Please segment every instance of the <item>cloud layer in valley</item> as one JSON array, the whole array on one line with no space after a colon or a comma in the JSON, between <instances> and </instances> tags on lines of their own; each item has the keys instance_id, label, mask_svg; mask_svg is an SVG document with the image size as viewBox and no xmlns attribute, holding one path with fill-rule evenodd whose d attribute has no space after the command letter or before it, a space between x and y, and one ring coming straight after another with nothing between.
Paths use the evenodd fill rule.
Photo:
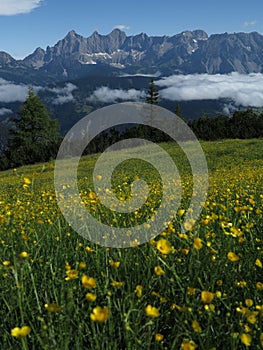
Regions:
<instances>
[{"instance_id":1,"label":"cloud layer in valley","mask_svg":"<svg viewBox=\"0 0 263 350\"><path fill-rule=\"evenodd\" d=\"M134 89L125 90L121 89L111 89L105 86L96 89L93 93L89 98L89 101L94 101L98 100L105 103L111 103L115 102L119 100L126 101L137 101L141 99L141 98L145 98L145 92L143 91L138 90Z\"/></svg>"},{"instance_id":2,"label":"cloud layer in valley","mask_svg":"<svg viewBox=\"0 0 263 350\"><path fill-rule=\"evenodd\" d=\"M5 80L1 78L0 79L0 102L7 103L15 102L17 101L22 102L26 99L28 92L28 87L25 85L19 85Z\"/></svg>"},{"instance_id":3,"label":"cloud layer in valley","mask_svg":"<svg viewBox=\"0 0 263 350\"><path fill-rule=\"evenodd\" d=\"M74 99L72 92L77 89L77 88L78 87L71 83L68 83L64 86L66 87L58 88L50 88L45 90L47 90L56 95L57 96L53 99L52 103L56 105L60 105L65 103L72 102Z\"/></svg>"},{"instance_id":4,"label":"cloud layer in valley","mask_svg":"<svg viewBox=\"0 0 263 350\"><path fill-rule=\"evenodd\" d=\"M230 74L224 75L217 74L217 75L202 74L188 75L175 75L158 80L156 84L160 90L160 96L165 99L176 101L200 100L207 99L231 99L236 105L240 105L246 107L263 107L263 74L259 73L241 74L234 72Z\"/></svg>"},{"instance_id":5,"label":"cloud layer in valley","mask_svg":"<svg viewBox=\"0 0 263 350\"><path fill-rule=\"evenodd\" d=\"M40 6L42 0L1 0L0 3L0 15L8 16L31 12L31 11Z\"/></svg>"},{"instance_id":6,"label":"cloud layer in valley","mask_svg":"<svg viewBox=\"0 0 263 350\"><path fill-rule=\"evenodd\" d=\"M5 108L0 108L0 116L2 116L8 114L13 113L12 110Z\"/></svg>"},{"instance_id":7,"label":"cloud layer in valley","mask_svg":"<svg viewBox=\"0 0 263 350\"><path fill-rule=\"evenodd\" d=\"M7 81L1 78L0 79L0 102L4 103L23 102L25 101L28 95L28 86L23 84L16 84L12 82ZM37 86L33 86L34 91L37 93L43 91L49 91L52 95L52 104L58 105L70 102L74 100L74 96L73 96L72 92L78 88L71 83L67 83L64 87L55 87L53 88Z\"/></svg>"}]
</instances>

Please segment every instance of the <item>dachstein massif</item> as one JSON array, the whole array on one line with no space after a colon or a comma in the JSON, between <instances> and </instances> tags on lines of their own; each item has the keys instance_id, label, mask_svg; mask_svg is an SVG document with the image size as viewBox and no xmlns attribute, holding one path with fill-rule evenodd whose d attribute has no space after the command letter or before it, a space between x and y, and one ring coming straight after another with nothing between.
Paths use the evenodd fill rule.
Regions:
<instances>
[{"instance_id":1,"label":"dachstein massif","mask_svg":"<svg viewBox=\"0 0 263 350\"><path fill-rule=\"evenodd\" d=\"M9 123L11 117L17 114L21 104L26 96L28 86L33 86L47 107L52 117L59 119L62 134L66 132L75 122L91 111L107 104L130 99L143 101L152 75L156 81L163 77L196 74L227 74L235 72L246 75L250 73L263 73L263 36L256 32L248 33L216 34L208 36L203 30L186 31L172 36L149 36L144 33L133 36L127 36L122 30L115 29L109 34L104 36L95 31L90 37L86 38L72 31L54 45L45 49L37 48L33 53L21 60L16 60L5 52L0 52L0 86L4 94L0 96L0 113L1 133ZM195 119L205 113L210 116L222 113L226 105L232 104L229 99L211 98L182 101L174 99L167 99L163 96L160 101L161 105L174 111L178 101L185 119Z\"/></svg>"}]
</instances>

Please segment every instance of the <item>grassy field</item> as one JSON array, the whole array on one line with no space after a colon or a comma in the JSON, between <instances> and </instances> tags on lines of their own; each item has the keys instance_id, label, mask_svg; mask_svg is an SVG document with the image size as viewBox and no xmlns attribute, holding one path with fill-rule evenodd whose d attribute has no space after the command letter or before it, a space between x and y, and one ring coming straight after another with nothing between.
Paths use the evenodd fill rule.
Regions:
<instances>
[{"instance_id":1,"label":"grassy field","mask_svg":"<svg viewBox=\"0 0 263 350\"><path fill-rule=\"evenodd\" d=\"M102 247L86 240L73 231L61 214L56 201L53 182L54 162L19 168L0 173L0 241L1 245L0 258L0 310L1 326L0 339L1 349L52 349L56 350L75 349L109 350L120 349L181 349L185 350L202 349L263 349L263 140L227 140L220 142L203 142L202 146L207 158L209 173L209 193L200 218L194 228L183 234L180 227L192 193L189 165L179 148L172 144L161 145L174 159L179 168L183 185L183 197L175 220L168 222L162 233L149 242L142 245L124 249ZM101 207L92 189L91 176L97 155L82 158L79 168L79 188L83 201L90 212L96 216L98 208L102 220L114 220L116 225L127 225L127 220L143 222L145 216L127 217L123 222L121 217L110 217L111 213ZM153 194L149 208L154 208L154 202L161 196L161 182L154 170L145 168L147 172L136 174L138 166L132 161L123 168L119 167L114 175L117 197L129 198L129 185L136 176L148 178Z\"/></svg>"}]
</instances>

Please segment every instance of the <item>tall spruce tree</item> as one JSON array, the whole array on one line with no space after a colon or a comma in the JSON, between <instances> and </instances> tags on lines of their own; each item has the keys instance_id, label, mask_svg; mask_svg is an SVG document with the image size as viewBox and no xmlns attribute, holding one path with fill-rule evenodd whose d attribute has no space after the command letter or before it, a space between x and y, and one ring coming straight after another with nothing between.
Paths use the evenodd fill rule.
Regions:
<instances>
[{"instance_id":1,"label":"tall spruce tree","mask_svg":"<svg viewBox=\"0 0 263 350\"><path fill-rule=\"evenodd\" d=\"M14 127L10 132L10 137L8 145L7 156L9 158L11 166L16 166L38 162L46 161L55 156L59 145L60 140L58 124L57 120L52 120L49 115L44 105L35 94L32 88L30 87L27 98L22 105L19 117L13 119Z\"/></svg>"},{"instance_id":2,"label":"tall spruce tree","mask_svg":"<svg viewBox=\"0 0 263 350\"><path fill-rule=\"evenodd\" d=\"M158 104L159 100L159 94L158 90L155 85L154 80L152 79L149 85L147 97L146 95L146 103L153 104Z\"/></svg>"}]
</instances>

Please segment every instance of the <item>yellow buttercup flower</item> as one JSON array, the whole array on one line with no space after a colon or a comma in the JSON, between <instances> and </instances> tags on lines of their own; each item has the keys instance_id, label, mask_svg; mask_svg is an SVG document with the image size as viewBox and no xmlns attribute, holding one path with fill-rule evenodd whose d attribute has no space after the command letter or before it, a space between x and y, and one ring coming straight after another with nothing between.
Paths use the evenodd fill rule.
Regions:
<instances>
[{"instance_id":1,"label":"yellow buttercup flower","mask_svg":"<svg viewBox=\"0 0 263 350\"><path fill-rule=\"evenodd\" d=\"M245 303L247 307L251 307L253 304L253 300L251 299L245 299Z\"/></svg>"},{"instance_id":2,"label":"yellow buttercup flower","mask_svg":"<svg viewBox=\"0 0 263 350\"><path fill-rule=\"evenodd\" d=\"M88 301L91 302L95 301L97 298L97 296L95 294L91 293L86 293L86 295L85 296Z\"/></svg>"},{"instance_id":3,"label":"yellow buttercup flower","mask_svg":"<svg viewBox=\"0 0 263 350\"><path fill-rule=\"evenodd\" d=\"M205 303L211 303L214 298L214 293L207 291L202 291L201 294L201 300Z\"/></svg>"},{"instance_id":4,"label":"yellow buttercup flower","mask_svg":"<svg viewBox=\"0 0 263 350\"><path fill-rule=\"evenodd\" d=\"M138 298L141 298L142 296L142 289L143 289L142 285L137 285L135 291L136 294Z\"/></svg>"},{"instance_id":5,"label":"yellow buttercup flower","mask_svg":"<svg viewBox=\"0 0 263 350\"><path fill-rule=\"evenodd\" d=\"M192 329L193 327L194 332L199 333L203 332L202 331L202 330L200 326L198 321L197 320L193 320L192 325Z\"/></svg>"},{"instance_id":6,"label":"yellow buttercup flower","mask_svg":"<svg viewBox=\"0 0 263 350\"><path fill-rule=\"evenodd\" d=\"M240 259L238 255L237 255L233 252L228 252L227 257L231 262L235 262L239 260Z\"/></svg>"},{"instance_id":7,"label":"yellow buttercup flower","mask_svg":"<svg viewBox=\"0 0 263 350\"><path fill-rule=\"evenodd\" d=\"M55 312L53 313L58 312L62 309L57 305L58 304L53 303L49 304L45 304L44 306L46 310L50 312Z\"/></svg>"},{"instance_id":8,"label":"yellow buttercup flower","mask_svg":"<svg viewBox=\"0 0 263 350\"><path fill-rule=\"evenodd\" d=\"M86 267L86 263L84 262L80 262L79 265L80 270L81 269L85 269Z\"/></svg>"},{"instance_id":9,"label":"yellow buttercup flower","mask_svg":"<svg viewBox=\"0 0 263 350\"><path fill-rule=\"evenodd\" d=\"M103 307L98 306L96 307L95 307L90 315L91 320L95 322L103 323L103 322L107 321L107 320L109 316L109 308L107 307L101 308Z\"/></svg>"},{"instance_id":10,"label":"yellow buttercup flower","mask_svg":"<svg viewBox=\"0 0 263 350\"><path fill-rule=\"evenodd\" d=\"M162 341L164 337L163 334L157 333L155 335L155 340L158 342Z\"/></svg>"},{"instance_id":11,"label":"yellow buttercup flower","mask_svg":"<svg viewBox=\"0 0 263 350\"><path fill-rule=\"evenodd\" d=\"M31 180L27 177L23 177L25 178L23 179L24 181L25 186L26 185L30 185L31 184Z\"/></svg>"},{"instance_id":12,"label":"yellow buttercup flower","mask_svg":"<svg viewBox=\"0 0 263 350\"><path fill-rule=\"evenodd\" d=\"M109 262L110 266L114 268L118 268L120 265L120 261L116 261L116 262L112 260L109 260Z\"/></svg>"},{"instance_id":13,"label":"yellow buttercup flower","mask_svg":"<svg viewBox=\"0 0 263 350\"><path fill-rule=\"evenodd\" d=\"M252 339L251 335L247 334L248 333L243 333L242 335L241 333L240 339L243 344L247 346L250 346L252 341Z\"/></svg>"},{"instance_id":14,"label":"yellow buttercup flower","mask_svg":"<svg viewBox=\"0 0 263 350\"><path fill-rule=\"evenodd\" d=\"M181 349L184 350L194 350L198 347L192 340L188 341L185 340L181 345Z\"/></svg>"},{"instance_id":15,"label":"yellow buttercup flower","mask_svg":"<svg viewBox=\"0 0 263 350\"><path fill-rule=\"evenodd\" d=\"M67 281L69 281L78 277L78 270L72 269L70 269L66 271L67 277L64 279Z\"/></svg>"},{"instance_id":16,"label":"yellow buttercup flower","mask_svg":"<svg viewBox=\"0 0 263 350\"><path fill-rule=\"evenodd\" d=\"M187 288L187 295L194 295L196 291L196 288L188 287Z\"/></svg>"},{"instance_id":17,"label":"yellow buttercup flower","mask_svg":"<svg viewBox=\"0 0 263 350\"><path fill-rule=\"evenodd\" d=\"M158 276L166 274L165 273L165 272L162 268L161 266L155 266L154 269L154 273Z\"/></svg>"},{"instance_id":18,"label":"yellow buttercup flower","mask_svg":"<svg viewBox=\"0 0 263 350\"><path fill-rule=\"evenodd\" d=\"M185 209L179 209L177 212L178 216L180 217L184 215L185 211Z\"/></svg>"},{"instance_id":19,"label":"yellow buttercup flower","mask_svg":"<svg viewBox=\"0 0 263 350\"><path fill-rule=\"evenodd\" d=\"M28 326L22 326L21 328L17 327L13 328L11 331L11 335L14 337L21 338L26 336L31 332L31 328Z\"/></svg>"},{"instance_id":20,"label":"yellow buttercup flower","mask_svg":"<svg viewBox=\"0 0 263 350\"><path fill-rule=\"evenodd\" d=\"M25 259L29 257L29 253L28 253L25 251L24 251L20 253L19 256L20 258Z\"/></svg>"},{"instance_id":21,"label":"yellow buttercup flower","mask_svg":"<svg viewBox=\"0 0 263 350\"><path fill-rule=\"evenodd\" d=\"M9 266L10 265L10 261L6 260L7 261L3 261L3 265L5 266Z\"/></svg>"},{"instance_id":22,"label":"yellow buttercup flower","mask_svg":"<svg viewBox=\"0 0 263 350\"><path fill-rule=\"evenodd\" d=\"M256 284L256 288L261 291L263 291L263 283L261 282L257 282Z\"/></svg>"},{"instance_id":23,"label":"yellow buttercup flower","mask_svg":"<svg viewBox=\"0 0 263 350\"><path fill-rule=\"evenodd\" d=\"M160 316L159 310L155 307L150 305L147 305L145 309L145 311L146 315L150 317L154 317L155 318Z\"/></svg>"},{"instance_id":24,"label":"yellow buttercup flower","mask_svg":"<svg viewBox=\"0 0 263 350\"><path fill-rule=\"evenodd\" d=\"M113 287L117 288L121 288L124 282L113 281L111 284Z\"/></svg>"},{"instance_id":25,"label":"yellow buttercup flower","mask_svg":"<svg viewBox=\"0 0 263 350\"><path fill-rule=\"evenodd\" d=\"M173 248L171 244L168 240L164 239L161 239L157 241L156 247L159 252L165 255L166 255L172 252L173 250Z\"/></svg>"},{"instance_id":26,"label":"yellow buttercup flower","mask_svg":"<svg viewBox=\"0 0 263 350\"><path fill-rule=\"evenodd\" d=\"M88 277L87 275L83 275L82 278L82 283L85 288L89 289L96 288L96 280L92 277Z\"/></svg>"},{"instance_id":27,"label":"yellow buttercup flower","mask_svg":"<svg viewBox=\"0 0 263 350\"><path fill-rule=\"evenodd\" d=\"M202 248L203 247L202 240L201 239L197 237L197 238L194 239L194 245L193 243L194 248L198 250Z\"/></svg>"},{"instance_id":28,"label":"yellow buttercup flower","mask_svg":"<svg viewBox=\"0 0 263 350\"><path fill-rule=\"evenodd\" d=\"M256 259L255 264L257 266L261 268L262 268L262 263L260 259Z\"/></svg>"}]
</instances>

